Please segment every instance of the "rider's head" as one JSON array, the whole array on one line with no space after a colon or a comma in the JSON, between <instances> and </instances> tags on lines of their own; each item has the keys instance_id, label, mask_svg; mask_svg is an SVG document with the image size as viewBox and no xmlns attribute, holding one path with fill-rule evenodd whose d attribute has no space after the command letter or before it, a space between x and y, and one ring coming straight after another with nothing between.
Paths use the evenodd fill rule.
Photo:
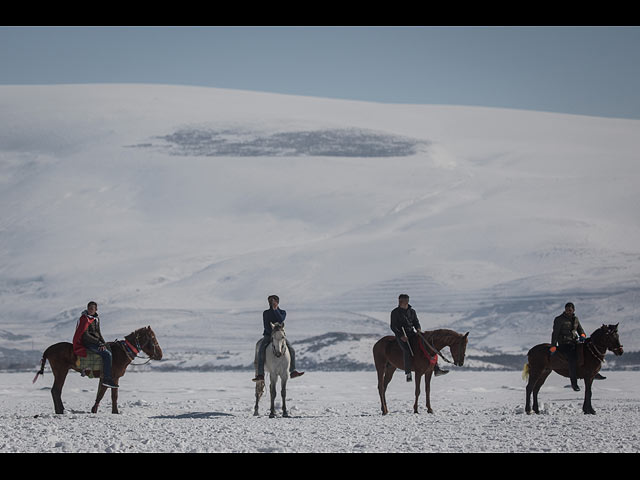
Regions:
<instances>
[{"instance_id":1,"label":"rider's head","mask_svg":"<svg viewBox=\"0 0 640 480\"><path fill-rule=\"evenodd\" d=\"M409 296L406 294L400 294L398 298L398 302L400 307L405 309L408 308L409 302Z\"/></svg>"},{"instance_id":2,"label":"rider's head","mask_svg":"<svg viewBox=\"0 0 640 480\"><path fill-rule=\"evenodd\" d=\"M275 309L276 308L278 307L279 303L279 297L276 295L270 295L268 298L268 302L270 307Z\"/></svg>"},{"instance_id":3,"label":"rider's head","mask_svg":"<svg viewBox=\"0 0 640 480\"><path fill-rule=\"evenodd\" d=\"M565 313L567 313L569 315L573 315L575 312L575 307L573 303L569 302L565 305Z\"/></svg>"},{"instance_id":4,"label":"rider's head","mask_svg":"<svg viewBox=\"0 0 640 480\"><path fill-rule=\"evenodd\" d=\"M97 303L94 301L90 301L87 305L87 311L90 315L94 315L97 311Z\"/></svg>"}]
</instances>

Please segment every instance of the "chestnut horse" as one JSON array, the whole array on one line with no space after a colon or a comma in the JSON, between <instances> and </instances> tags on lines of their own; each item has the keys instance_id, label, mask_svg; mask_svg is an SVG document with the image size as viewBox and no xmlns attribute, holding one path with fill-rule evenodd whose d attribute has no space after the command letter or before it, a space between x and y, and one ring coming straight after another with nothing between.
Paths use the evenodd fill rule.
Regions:
<instances>
[{"instance_id":1,"label":"chestnut horse","mask_svg":"<svg viewBox=\"0 0 640 480\"><path fill-rule=\"evenodd\" d=\"M453 364L457 366L463 366L469 332L463 335L448 329L440 329L432 331L424 331L421 339L418 334L410 337L413 354L412 369L416 373L415 384L415 394L414 413L418 413L418 400L420 393L420 382L423 375L425 376L425 383L426 405L428 413L433 413L430 402L430 382L437 358L436 354L445 347L449 345L453 360ZM378 377L378 387L381 403L382 414L386 416L388 412L385 393L388 385L391 380L396 369L404 369L403 352L398 344L395 336L385 336L376 342L373 348L374 361Z\"/></svg>"},{"instance_id":2,"label":"chestnut horse","mask_svg":"<svg viewBox=\"0 0 640 480\"><path fill-rule=\"evenodd\" d=\"M82 373L80 368L76 367L77 357L74 352L72 343L66 342L61 342L50 346L44 351L41 363L41 369L37 373L33 381L35 383L39 376L44 374L45 363L48 359L55 379L51 392L53 398L55 413L60 414L64 413L64 408L61 397L62 389L69 370L74 370ZM126 336L125 340L139 351L143 351L150 359L158 360L162 359L162 351L152 330L150 326L137 330ZM119 378L124 375L126 369L137 354L132 351L128 351L127 347L120 341L107 342L112 354L112 378L117 383ZM108 387L102 386L102 373L95 403L91 410L92 413L96 413L99 405ZM111 391L112 403L112 413L117 414L118 410L117 405L118 389L112 387Z\"/></svg>"},{"instance_id":3,"label":"chestnut horse","mask_svg":"<svg viewBox=\"0 0 640 480\"><path fill-rule=\"evenodd\" d=\"M603 325L582 344L584 361L576 366L577 378L583 378L585 385L585 394L583 408L583 414L595 414L591 401L592 393L591 389L594 378L600 369L607 350L611 351L617 356L623 355L623 349L618 337L618 325ZM523 379L528 379L526 390L526 401L525 410L527 414L531 413L530 399L533 392L533 411L537 414L539 413L538 400L538 393L549 374L553 371L565 377L569 377L568 361L564 355L557 353L552 355L550 351L551 344L546 343L535 346L528 351L528 361L523 370Z\"/></svg>"}]
</instances>

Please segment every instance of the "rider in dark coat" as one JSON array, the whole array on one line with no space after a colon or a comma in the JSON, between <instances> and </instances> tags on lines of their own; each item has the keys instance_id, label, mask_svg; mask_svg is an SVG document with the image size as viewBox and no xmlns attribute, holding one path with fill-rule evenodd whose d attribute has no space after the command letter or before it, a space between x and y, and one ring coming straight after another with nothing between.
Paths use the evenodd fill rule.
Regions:
<instances>
[{"instance_id":1,"label":"rider in dark coat","mask_svg":"<svg viewBox=\"0 0 640 480\"><path fill-rule=\"evenodd\" d=\"M409 345L409 340L417 334L414 331L421 333L421 327L416 313L409 303L409 296L405 294L401 294L398 298L399 304L391 313L390 328L396 336L396 339L403 352L405 374L408 382L412 381L411 373L412 367L412 356ZM442 375L449 372L446 370L441 370L436 363L434 370L436 376Z\"/></svg>"},{"instance_id":2,"label":"rider in dark coat","mask_svg":"<svg viewBox=\"0 0 640 480\"><path fill-rule=\"evenodd\" d=\"M586 335L575 313L575 305L570 302L565 305L565 311L560 315L554 319L553 329L551 343L551 352L554 354L556 350L567 357L572 388L576 391L580 391L577 381L577 353L576 351L578 340L584 341Z\"/></svg>"}]
</instances>

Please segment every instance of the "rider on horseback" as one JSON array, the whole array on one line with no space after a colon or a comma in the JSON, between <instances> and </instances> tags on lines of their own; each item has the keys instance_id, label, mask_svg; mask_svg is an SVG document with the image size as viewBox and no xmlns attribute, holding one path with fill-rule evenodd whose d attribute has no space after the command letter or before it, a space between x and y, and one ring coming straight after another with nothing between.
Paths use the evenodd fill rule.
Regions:
<instances>
[{"instance_id":1,"label":"rider on horseback","mask_svg":"<svg viewBox=\"0 0 640 480\"><path fill-rule=\"evenodd\" d=\"M396 336L396 339L403 352L405 371L407 382L411 382L412 378L411 374L412 368L412 354L409 340L415 336L414 329L420 334L422 333L420 324L415 311L409 303L409 296L406 294L400 294L398 298L399 304L391 313L391 321L390 325L391 329ZM435 376L443 375L449 372L446 370L441 370L436 363L434 370Z\"/></svg>"},{"instance_id":2,"label":"rider on horseback","mask_svg":"<svg viewBox=\"0 0 640 480\"><path fill-rule=\"evenodd\" d=\"M264 328L262 341L258 349L257 376L252 380L256 382L264 380L264 366L266 349L271 341L271 337L272 329L271 324L279 323L283 325L286 317L286 311L279 308L279 297L276 295L270 295L268 298L270 308L263 312L263 324ZM298 372L295 368L295 352L288 340L285 338L286 343L288 348L291 360L290 367L290 378L295 378L304 374L304 372Z\"/></svg>"},{"instance_id":3,"label":"rider on horseback","mask_svg":"<svg viewBox=\"0 0 640 480\"><path fill-rule=\"evenodd\" d=\"M553 355L556 351L564 354L567 358L569 367L569 373L573 390L580 391L577 381L577 352L576 350L578 341L584 341L586 335L575 313L575 305L570 302L565 305L565 311L559 316L554 319L554 322L550 349Z\"/></svg>"},{"instance_id":4,"label":"rider on horseback","mask_svg":"<svg viewBox=\"0 0 640 480\"><path fill-rule=\"evenodd\" d=\"M86 357L86 350L89 350L99 355L103 359L104 377L101 385L111 388L119 388L112 378L112 354L100 332L100 323L97 311L97 303L92 301L87 304L87 309L83 311L81 316L77 323L76 330L73 339L73 349L75 354L82 357Z\"/></svg>"}]
</instances>

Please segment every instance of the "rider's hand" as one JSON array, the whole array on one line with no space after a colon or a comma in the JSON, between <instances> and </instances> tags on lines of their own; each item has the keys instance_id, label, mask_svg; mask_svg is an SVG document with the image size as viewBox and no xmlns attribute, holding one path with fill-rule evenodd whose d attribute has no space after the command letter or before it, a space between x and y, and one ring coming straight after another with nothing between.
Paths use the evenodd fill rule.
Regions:
<instances>
[{"instance_id":1,"label":"rider's hand","mask_svg":"<svg viewBox=\"0 0 640 480\"><path fill-rule=\"evenodd\" d=\"M554 346L550 347L550 349L551 353L555 353L557 349L557 347Z\"/></svg>"},{"instance_id":2,"label":"rider's hand","mask_svg":"<svg viewBox=\"0 0 640 480\"><path fill-rule=\"evenodd\" d=\"M97 350L102 351L106 350L106 346L104 345L102 345L97 348L99 349Z\"/></svg>"},{"instance_id":3,"label":"rider's hand","mask_svg":"<svg viewBox=\"0 0 640 480\"><path fill-rule=\"evenodd\" d=\"M405 336L402 336L401 339L403 342L407 342L408 340L409 339Z\"/></svg>"}]
</instances>

